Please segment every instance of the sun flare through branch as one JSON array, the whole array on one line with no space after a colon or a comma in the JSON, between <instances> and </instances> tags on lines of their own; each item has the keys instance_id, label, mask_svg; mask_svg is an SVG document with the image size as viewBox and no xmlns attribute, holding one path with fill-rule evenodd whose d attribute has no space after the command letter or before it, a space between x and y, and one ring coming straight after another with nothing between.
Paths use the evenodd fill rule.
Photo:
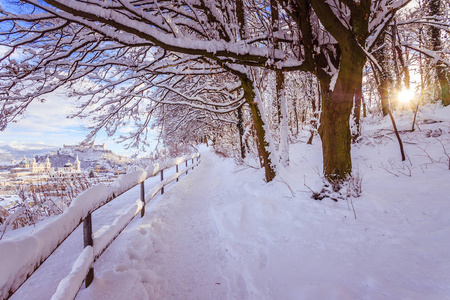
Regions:
<instances>
[{"instance_id":1,"label":"sun flare through branch","mask_svg":"<svg viewBox=\"0 0 450 300\"><path fill-rule=\"evenodd\" d=\"M404 89L400 91L399 90L398 97L399 102L404 103L409 103L414 97L414 92L412 90L408 89Z\"/></svg>"}]
</instances>

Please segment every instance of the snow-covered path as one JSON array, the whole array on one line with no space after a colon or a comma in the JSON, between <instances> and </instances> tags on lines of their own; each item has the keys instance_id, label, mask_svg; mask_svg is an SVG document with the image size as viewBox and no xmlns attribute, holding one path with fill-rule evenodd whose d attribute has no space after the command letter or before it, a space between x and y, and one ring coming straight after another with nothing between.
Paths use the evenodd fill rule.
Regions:
<instances>
[{"instance_id":1,"label":"snow-covered path","mask_svg":"<svg viewBox=\"0 0 450 300\"><path fill-rule=\"evenodd\" d=\"M343 199L337 202L326 199L315 201L311 199L311 190L318 191L324 186L320 177L321 161L320 140L308 146L305 141L291 145L290 166L279 170L277 178L265 184L263 170L236 163L232 158L223 158L202 147L202 162L195 170L167 189L165 195L156 197L147 205L145 218L137 217L113 243L95 264L95 279L90 287L79 292L77 299L202 299L224 300L245 299L253 300L292 299L413 299L450 300L450 208L449 161L443 150L450 145L450 121L435 122L423 121L420 131L402 133L408 158L404 163L400 160L397 141L389 136L389 121L385 117L383 133L378 123L364 130L369 133L352 150L354 173L362 176L362 195L357 198ZM57 251L18 293L12 299L49 299L83 247L79 233L68 239L68 244ZM96 231L108 225L139 197L139 189L134 189L126 196L96 212L93 218ZM410 128L410 122L405 121L398 123L400 128ZM147 192L153 182L146 182Z\"/></svg>"},{"instance_id":2,"label":"snow-covered path","mask_svg":"<svg viewBox=\"0 0 450 300\"><path fill-rule=\"evenodd\" d=\"M408 146L412 176L405 176L400 172L395 176L385 170L380 163L389 159L394 167L403 166L398 157L389 158L394 147L363 146L354 150L354 157L365 177L362 196L352 200L358 218L355 219L350 201L313 201L306 185L316 190L323 184L315 170L321 167L320 145L308 145L301 143L292 146L291 166L281 171L274 181L265 184L262 169L237 164L231 159L224 159L205 149L200 166L147 205L145 217L135 219L99 259L95 265L95 279L90 287L79 292L77 299L205 299L222 300L247 299L252 300L293 299L450 299L450 256L448 252L450 231L448 170L437 164L424 164L428 158L412 147ZM56 287L59 278L66 276L71 263L67 258L81 252L81 235L77 235L73 242L59 250L60 255L47 262L55 270L51 274L45 266L31 283L16 295L15 299L49 299ZM99 221L113 218L140 196L138 190L95 216L96 229L102 229Z\"/></svg>"},{"instance_id":3,"label":"snow-covered path","mask_svg":"<svg viewBox=\"0 0 450 300\"><path fill-rule=\"evenodd\" d=\"M200 166L173 187L167 190L164 196L149 205L145 217L135 222L126 230L103 256L96 263L96 278L92 287L79 293L78 299L123 299L127 297L132 289L133 298L147 299L224 299L227 292L227 284L225 278L221 275L227 266L226 257L220 243L219 236L210 212L210 198L215 196L212 191L218 191L222 181L220 174L221 170L213 167L211 158L206 157ZM202 188L201 182L206 182L215 184ZM135 236L136 230L141 236ZM192 190L189 186L196 186ZM125 248L119 247L126 244Z\"/></svg>"},{"instance_id":4,"label":"snow-covered path","mask_svg":"<svg viewBox=\"0 0 450 300\"><path fill-rule=\"evenodd\" d=\"M261 170L235 165L232 159L223 159L212 153L204 153L201 165L149 205L145 217L134 221L96 263L96 277L91 287L80 291L77 299L334 299L450 299L450 264L446 250L449 242L445 237L450 233L449 220L445 213L450 204L446 199L449 190L445 177L432 176L433 180L427 180L432 173L387 180L383 170L371 174L371 184L366 184L364 196L353 200L359 219L355 219L348 202L312 201L308 190L297 178L303 178L311 185L317 184L318 177L313 171L320 159L320 150L301 144L292 160L296 173L286 172L269 184L264 183ZM430 199L422 192L424 183L435 196ZM404 191L404 198L397 191Z\"/></svg>"},{"instance_id":5,"label":"snow-covered path","mask_svg":"<svg viewBox=\"0 0 450 300\"><path fill-rule=\"evenodd\" d=\"M365 186L366 194L353 201L359 219L355 219L348 202L312 201L309 192L297 179L300 170L305 170L302 177L310 183L316 159L310 159L320 152L303 144L300 152L311 160L295 158L296 170L295 177L287 173L268 184L264 183L261 170L238 166L230 159L223 159L211 153L204 153L201 165L149 205L145 217L134 221L96 263L96 277L91 287L80 291L77 299L306 299L450 299L450 265L446 249L449 242L446 238L450 232L449 220L445 212L450 205L445 196L448 192L445 177L429 181L426 173L387 182L383 171L376 174L382 175L379 179L373 174L373 184ZM424 194L420 193L423 182L434 192L435 200L424 201ZM397 191L407 191L404 198Z\"/></svg>"}]
</instances>

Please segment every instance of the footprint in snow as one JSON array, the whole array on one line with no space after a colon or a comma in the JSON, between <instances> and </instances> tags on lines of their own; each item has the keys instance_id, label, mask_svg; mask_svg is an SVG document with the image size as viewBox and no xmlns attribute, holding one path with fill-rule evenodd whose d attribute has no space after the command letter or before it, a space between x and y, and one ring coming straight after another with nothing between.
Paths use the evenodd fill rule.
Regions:
<instances>
[{"instance_id":1,"label":"footprint in snow","mask_svg":"<svg viewBox=\"0 0 450 300\"><path fill-rule=\"evenodd\" d=\"M124 272L128 270L129 268L128 266L123 264L120 264L115 266L115 271L118 272Z\"/></svg>"}]
</instances>

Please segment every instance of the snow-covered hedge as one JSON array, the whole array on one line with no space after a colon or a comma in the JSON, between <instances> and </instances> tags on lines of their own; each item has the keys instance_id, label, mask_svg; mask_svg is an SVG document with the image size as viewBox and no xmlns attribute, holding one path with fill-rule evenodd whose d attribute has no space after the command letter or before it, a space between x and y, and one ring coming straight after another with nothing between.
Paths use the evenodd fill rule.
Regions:
<instances>
[{"instance_id":1,"label":"snow-covered hedge","mask_svg":"<svg viewBox=\"0 0 450 300\"><path fill-rule=\"evenodd\" d=\"M0 277L0 298L6 298L11 290L16 290L53 251L74 231L87 215L113 199L146 179L155 175L160 171L182 163L187 160L199 157L199 152L195 154L173 159L161 164L156 164L144 170L140 170L122 175L108 188L105 184L101 183L86 190L77 197L73 201L69 207L65 212L30 235L16 239L0 241L0 264L1 268ZM187 170L185 168L159 184L147 194L153 196L159 191L161 187L176 179L177 175L181 174ZM112 231L107 235L115 237L118 231L121 232L123 225L129 224L123 219L115 221ZM125 214L134 216L142 208L134 206ZM98 254L102 249L95 248L94 254ZM109 244L107 241L103 240L99 244ZM194 165L190 165L188 169Z\"/></svg>"}]
</instances>

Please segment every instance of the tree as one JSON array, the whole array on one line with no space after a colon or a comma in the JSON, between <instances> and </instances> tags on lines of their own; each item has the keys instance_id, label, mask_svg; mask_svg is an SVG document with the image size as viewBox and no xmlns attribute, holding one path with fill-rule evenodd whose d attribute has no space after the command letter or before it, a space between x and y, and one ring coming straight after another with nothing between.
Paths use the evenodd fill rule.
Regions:
<instances>
[{"instance_id":1,"label":"tree","mask_svg":"<svg viewBox=\"0 0 450 300\"><path fill-rule=\"evenodd\" d=\"M286 7L292 19L297 20L298 28L302 38L305 61L310 63L308 70L316 75L321 84L322 110L319 132L322 140L324 169L324 173L327 179L334 183L335 188L339 187L341 181L349 176L352 170L350 149L351 137L349 123L349 119L352 109L354 96L361 86L363 69L366 62L367 49L370 50L395 14L397 10L408 3L408 1L387 1L390 3L379 1L335 1L335 5L331 5L326 1L297 1L296 4L286 1L281 1Z\"/></svg>"},{"instance_id":2,"label":"tree","mask_svg":"<svg viewBox=\"0 0 450 300\"><path fill-rule=\"evenodd\" d=\"M447 70L450 65L450 60L448 54L448 50L449 44L444 42L450 31L449 28L450 20L448 14L441 13L449 8L450 4L448 0L441 0L436 2L431 0L424 0L415 2L414 9L407 10L403 13L398 15L398 31L404 38L398 41L399 44L411 52L413 60L410 64L416 64L421 77L421 95L427 94L434 99L442 99L445 106L446 99L446 88L448 81L444 75L448 76Z\"/></svg>"},{"instance_id":3,"label":"tree","mask_svg":"<svg viewBox=\"0 0 450 300\"><path fill-rule=\"evenodd\" d=\"M70 82L76 82L87 76L94 87L86 92L92 96L81 108L82 112L88 106L98 105L98 99L105 100L105 93L114 94L106 104L110 106L109 111L101 113L100 127L124 122L113 116L125 111L137 110L141 99L147 98L145 94L154 85L153 81L165 74L194 75L228 71L238 77L242 84L245 98L250 106L255 124L260 150L266 171L266 180L270 181L275 176L274 168L270 160L269 143L266 139L266 131L260 105L256 99L250 70L234 63L228 59L254 59L260 64L267 60L266 52L254 51L248 55L237 49L233 52L227 49L216 51L223 45L213 38L217 37L227 44L231 42L240 47L244 46L236 41L242 38L227 20L237 17L235 10L223 11L224 15L216 16L218 6L207 3L187 15L181 14L181 24L167 22L171 15L183 12L186 7L175 7L163 0L158 8L152 3L134 8L136 14L140 15L144 6L148 7L144 17L134 18L117 8L107 7L99 8L106 13L112 13L115 21L109 24L108 18L100 17L96 21L89 9L95 6L95 2L86 3L84 13L78 11L84 18L68 14L54 7L41 5L33 0L31 4L48 12L21 16L4 12L3 22L12 21L11 29L5 33L9 41L15 41L10 45L11 51L4 56L11 58L12 53L26 43L34 43L40 51L35 51L17 63L11 59L8 63L9 72L3 75L6 82L3 88L15 94L4 97L2 122L4 126L23 112L29 103L38 96ZM32 93L23 94L24 83L32 77L39 78ZM112 89L120 85L122 88L127 85L121 101L112 100L118 96ZM182 64L199 60L205 67L192 70ZM135 31L141 23L155 35L152 39L148 33ZM163 46L169 50L184 50L177 54L154 46ZM71 2L68 7L62 6L70 13L75 13ZM27 21L28 30L22 31L23 20ZM183 24L190 17L197 23ZM30 61L34 63L32 70L27 68ZM22 86L17 86L16 74L21 82ZM192 39L183 39L184 34L190 35ZM209 44L203 43L202 39L210 39ZM227 55L225 58L217 55L222 52ZM134 34L131 40L126 32ZM147 109L147 117L153 109ZM157 26L152 29L147 23ZM48 3L58 7L58 3ZM191 55L198 52L203 55ZM170 46L172 42L179 44ZM115 26L118 30L111 30ZM105 105L100 109L106 109Z\"/></svg>"},{"instance_id":4,"label":"tree","mask_svg":"<svg viewBox=\"0 0 450 300\"><path fill-rule=\"evenodd\" d=\"M133 2L124 0L107 2L92 0L82 2L62 0L24 0L36 9L32 14L18 15L3 11L0 22L11 24L11 28L4 33L11 51L6 54L9 59L7 72L2 79L8 81L9 90L28 80L37 80L41 85L33 95L10 95L2 99L2 125L24 111L28 103L41 94L67 82L74 82L89 74L100 73L102 82L107 82L120 67L124 68L122 74L139 80L140 76L161 76L161 69L155 67L156 63L171 65L173 61L169 57L175 56L178 66L172 68L172 72L191 72L181 66L193 61L207 65L214 71L224 70L239 78L245 99L250 108L266 173L266 180L270 181L275 175L274 162L271 158L273 149L261 99L256 92L253 68L263 68L285 71L301 70L315 74L321 83L322 107L320 134L322 140L325 177L337 185L351 173L349 117L351 113L354 96L362 80L362 72L368 52L399 9L407 4L410 0L367 0L359 1L337 0L297 1L277 0L278 14L272 14L270 1L216 1L186 0L174 2L165 0ZM29 56L14 62L11 55L20 48L31 44L36 47L32 52L20 52ZM102 91L125 84L120 82L115 84L104 84ZM276 16L279 22L277 31L271 30L276 22ZM139 85L132 89L134 95L138 95ZM198 69L199 74L204 74L205 69ZM118 104L121 109L126 104Z\"/></svg>"},{"instance_id":5,"label":"tree","mask_svg":"<svg viewBox=\"0 0 450 300\"><path fill-rule=\"evenodd\" d=\"M450 104L450 94L449 79L448 74L447 67L442 61L438 61L435 66L436 78L439 84L440 89L441 93L442 105L446 106ZM441 38L441 31L440 26L432 25L429 31L430 38L431 42L432 50L441 54L443 49ZM427 5L429 16L437 21L441 20L442 12L441 0L428 0Z\"/></svg>"}]
</instances>

